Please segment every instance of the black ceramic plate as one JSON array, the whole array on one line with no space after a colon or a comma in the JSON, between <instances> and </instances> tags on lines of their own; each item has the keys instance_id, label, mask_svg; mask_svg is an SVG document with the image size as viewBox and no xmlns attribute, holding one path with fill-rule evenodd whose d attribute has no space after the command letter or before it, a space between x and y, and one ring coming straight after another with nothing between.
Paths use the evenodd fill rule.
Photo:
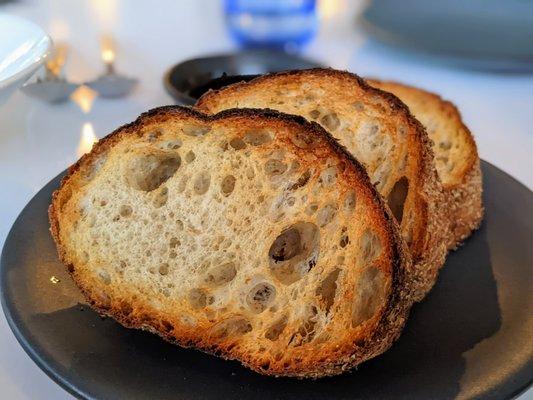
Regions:
<instances>
[{"instance_id":1,"label":"black ceramic plate","mask_svg":"<svg viewBox=\"0 0 533 400\"><path fill-rule=\"evenodd\" d=\"M250 50L237 53L204 57L188 60L178 64L169 69L163 79L164 86L169 94L182 104L191 105L205 92L209 89L217 89L226 85L243 80L248 80L258 75L271 72L319 67L319 64L292 54L268 50Z\"/></svg>"},{"instance_id":2,"label":"black ceramic plate","mask_svg":"<svg viewBox=\"0 0 533 400\"><path fill-rule=\"evenodd\" d=\"M71 393L82 398L121 399L327 399L440 399L465 398L511 399L530 385L533 376L532 309L533 302L532 279L533 195L527 188L488 163L483 163L486 215L483 225L460 249L450 255L435 287L424 302L415 306L401 338L387 353L362 365L359 369L341 376L313 381L264 377L242 367L236 362L225 361L194 350L175 347L148 333L124 328L110 319L102 319L83 304L79 294L57 258L55 248L48 230L47 210L52 191L58 187L60 177L55 178L34 197L16 221L6 241L1 260L2 303L7 320L24 349L49 376Z\"/></svg>"}]
</instances>

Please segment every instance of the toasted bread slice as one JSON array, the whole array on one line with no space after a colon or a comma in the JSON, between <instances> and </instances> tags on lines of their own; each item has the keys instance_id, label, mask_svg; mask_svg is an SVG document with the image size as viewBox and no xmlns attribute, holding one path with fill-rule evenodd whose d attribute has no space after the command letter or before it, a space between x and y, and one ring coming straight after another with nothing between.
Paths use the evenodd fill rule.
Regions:
<instances>
[{"instance_id":1,"label":"toasted bread slice","mask_svg":"<svg viewBox=\"0 0 533 400\"><path fill-rule=\"evenodd\" d=\"M373 86L392 93L401 99L410 109L413 114L425 127L430 138L433 142L433 148L437 172L442 182L448 206L449 216L451 223L450 248L455 248L478 227L483 217L482 194L482 182L480 162L475 141L469 130L463 122L460 113L453 103L444 100L438 95L410 86L388 81L373 80L366 80Z\"/></svg>"},{"instance_id":2,"label":"toasted bread slice","mask_svg":"<svg viewBox=\"0 0 533 400\"><path fill-rule=\"evenodd\" d=\"M369 86L359 77L351 73L326 69L311 69L266 75L245 83L238 83L219 90L206 93L195 106L201 111L215 113L227 108L241 107L268 108L299 115L319 123L341 142L366 168L371 180L383 196L388 199L389 206L400 223L403 236L408 244L413 258L414 267L411 279L415 296L418 300L422 299L434 284L438 270L443 264L447 251L446 240L449 234L448 228L449 222L445 219L443 191L435 170L430 142L423 127L409 112L406 106L395 96Z\"/></svg>"},{"instance_id":3,"label":"toasted bread slice","mask_svg":"<svg viewBox=\"0 0 533 400\"><path fill-rule=\"evenodd\" d=\"M360 164L317 124L312 124L299 117L258 110L230 110L210 117L178 106L155 109L103 139L71 168L54 196L49 211L52 232L60 257L92 306L102 314L111 316L127 327L146 329L182 346L192 346L239 362L263 374L317 378L337 374L385 351L399 335L412 302L405 286L410 259L396 222Z\"/></svg>"}]
</instances>

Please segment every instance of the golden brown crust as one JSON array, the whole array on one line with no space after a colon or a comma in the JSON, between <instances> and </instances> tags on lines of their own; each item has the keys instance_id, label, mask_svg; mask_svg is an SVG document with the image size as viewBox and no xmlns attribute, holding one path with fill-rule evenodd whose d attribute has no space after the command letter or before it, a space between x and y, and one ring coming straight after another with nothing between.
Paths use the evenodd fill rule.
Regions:
<instances>
[{"instance_id":1,"label":"golden brown crust","mask_svg":"<svg viewBox=\"0 0 533 400\"><path fill-rule=\"evenodd\" d=\"M456 145L459 151L458 155L454 160L453 170L442 174L441 179L448 208L448 218L451 224L450 231L449 248L454 249L476 229L478 228L483 217L482 194L482 180L479 157L474 137L463 121L460 112L454 104L431 92L396 82L367 79L368 83L383 90L392 92L399 97L410 107L413 114L422 121L425 119L444 120L449 126L439 128L442 132L435 132L435 136L445 134L451 141L452 146ZM436 152L439 157L438 146ZM430 138L433 132L429 132Z\"/></svg>"},{"instance_id":2,"label":"golden brown crust","mask_svg":"<svg viewBox=\"0 0 533 400\"><path fill-rule=\"evenodd\" d=\"M386 103L391 113L398 116L407 124L409 162L415 166L416 172L409 176L410 187L415 188L411 205L414 222L409 247L414 263L412 274L413 289L416 300L421 300L432 287L436 279L439 268L443 265L447 252L446 239L449 235L449 228L445 212L446 203L441 184L435 169L433 152L430 140L424 128L417 119L413 117L405 104L392 94L370 86L360 77L349 72L330 69L315 68L317 69L291 71L265 75L248 82L237 83L215 91L209 91L199 99L195 107L203 112L215 112L225 107L225 101L233 96L237 98L242 95L246 104L246 99L243 93L251 94L256 87L258 92L265 91L267 87L273 91L278 81L293 79L305 82L308 78L324 77L324 87L333 79L350 84L359 89L365 99L378 98ZM273 108L287 112L283 105L273 104L264 104L268 108ZM402 223L402 232L407 236L406 229ZM339 91L348 90L339 86ZM330 93L325 93L327 99Z\"/></svg>"},{"instance_id":3,"label":"golden brown crust","mask_svg":"<svg viewBox=\"0 0 533 400\"><path fill-rule=\"evenodd\" d=\"M207 116L187 108L175 106L156 108L143 114L134 122L118 129L98 142L90 153L84 156L70 168L59 189L54 192L49 211L51 230L61 261L66 264L69 272L89 302L100 314L112 317L127 327L148 330L171 342L187 347L194 347L227 359L236 359L257 372L277 376L318 377L338 374L387 350L400 334L412 302L406 289L406 276L410 261L409 255L400 237L399 228L381 197L370 183L363 167L334 139L317 124L309 123L300 117L286 115L273 111L240 109L228 110L214 116ZM265 363L252 354L244 352L233 342L217 342L201 330L188 328L145 305L134 310L131 305L121 301L102 297L92 282L79 274L65 245L61 230L61 225L72 221L63 221L62 209L74 191L78 189L84 173L97 161L99 156L111 150L115 144L132 135L142 135L142 128L156 122L191 117L210 123L223 121L237 124L241 121L258 121L275 126L290 125L299 130L304 129L308 135L316 138L321 145L315 151L320 153L322 157L335 155L340 161L346 163L346 173L358 186L362 186L366 194L371 200L378 219L377 224L388 239L390 251L392 286L381 313L363 331L364 335L351 338L328 352L317 354L303 349L289 366L274 362Z\"/></svg>"}]
</instances>

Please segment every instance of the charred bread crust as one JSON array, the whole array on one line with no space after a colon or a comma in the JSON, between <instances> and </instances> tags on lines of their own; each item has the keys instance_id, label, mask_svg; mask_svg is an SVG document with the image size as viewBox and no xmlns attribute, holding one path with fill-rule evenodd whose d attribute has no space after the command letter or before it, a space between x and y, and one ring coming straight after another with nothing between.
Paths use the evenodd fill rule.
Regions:
<instances>
[{"instance_id":1,"label":"charred bread crust","mask_svg":"<svg viewBox=\"0 0 533 400\"><path fill-rule=\"evenodd\" d=\"M143 114L134 122L123 126L101 140L95 145L92 151L84 156L70 168L62 181L59 189L54 192L49 210L49 217L52 237L56 243L60 260L66 265L71 276L90 304L100 315L112 317L126 327L146 330L156 334L170 342L185 347L193 347L208 353L217 355L226 359L233 359L262 374L277 376L288 376L302 378L316 378L339 374L387 350L399 336L413 302L412 295L407 288L407 273L410 262L410 256L400 235L399 227L381 196L370 182L363 166L358 162L332 137L319 124L307 122L304 118L285 114L270 110L233 109L211 116L180 106L167 106L151 110ZM80 171L95 162L98 156L107 151L125 135L140 134L142 126L157 121L163 121L174 116L190 116L208 122L236 118L258 118L303 126L310 133L325 140L338 157L351 165L358 179L362 180L377 209L379 209L384 222L381 227L385 230L392 248L392 280L391 289L383 309L370 334L362 340L345 343L342 358L334 354L324 356L322 362L317 362L314 357L303 359L288 368L280 364L271 363L266 367L249 355L236 352L230 345L218 344L209 341L209 336L201 337L187 329L181 330L169 329L168 323L153 315L132 313L127 305L103 302L76 273L76 268L70 261L60 235L60 215L62 204L69 195L70 185Z\"/></svg>"},{"instance_id":2,"label":"charred bread crust","mask_svg":"<svg viewBox=\"0 0 533 400\"><path fill-rule=\"evenodd\" d=\"M373 79L368 79L367 83L381 86L384 91L388 87L393 89L397 88L416 96L421 99L427 99L426 102L432 102L437 105L440 113L453 123L464 142L462 149L462 166L456 174L456 179L442 181L450 222L450 228L449 249L456 249L472 232L478 228L483 218L482 191L482 175L480 167L480 161L474 136L465 124L457 107L451 102L434 93L421 89L396 82Z\"/></svg>"}]
</instances>

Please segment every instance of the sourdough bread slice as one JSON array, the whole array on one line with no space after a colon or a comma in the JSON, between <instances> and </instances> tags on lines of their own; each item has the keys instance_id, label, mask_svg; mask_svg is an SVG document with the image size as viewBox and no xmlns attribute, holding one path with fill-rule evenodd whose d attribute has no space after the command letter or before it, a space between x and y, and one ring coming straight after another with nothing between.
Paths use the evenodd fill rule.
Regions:
<instances>
[{"instance_id":1,"label":"sourdough bread slice","mask_svg":"<svg viewBox=\"0 0 533 400\"><path fill-rule=\"evenodd\" d=\"M452 103L431 92L395 82L372 80L366 80L370 85L394 94L405 103L413 114L425 127L430 138L433 142L433 147L437 172L442 182L448 206L449 218L451 222L450 248L455 248L478 227L483 217L482 194L482 179L479 158L475 141L471 133L464 123L456 106Z\"/></svg>"},{"instance_id":2,"label":"sourdough bread slice","mask_svg":"<svg viewBox=\"0 0 533 400\"><path fill-rule=\"evenodd\" d=\"M327 69L313 69L265 75L246 83L238 83L219 90L206 93L195 106L201 111L215 113L228 108L243 107L268 108L299 115L319 123L341 142L366 168L371 180L379 191L388 201L390 208L401 225L402 234L408 244L414 263L411 280L416 299L421 300L434 284L439 268L443 265L447 251L447 240L449 233L449 221L445 219L444 198L441 184L436 174L430 142L424 129L399 99L392 95L369 86L359 77L351 73Z\"/></svg>"},{"instance_id":3,"label":"sourdough bread slice","mask_svg":"<svg viewBox=\"0 0 533 400\"><path fill-rule=\"evenodd\" d=\"M52 232L60 257L92 306L103 315L111 316L127 327L146 329L180 345L191 346L240 362L260 373L285 376L314 377L338 374L385 351L399 335L412 302L405 286L410 259L394 218L369 180L362 166L317 124L309 123L302 118L261 110L230 110L211 117L176 105L152 110L98 142L92 151L71 168L54 196L49 211Z\"/></svg>"}]
</instances>

